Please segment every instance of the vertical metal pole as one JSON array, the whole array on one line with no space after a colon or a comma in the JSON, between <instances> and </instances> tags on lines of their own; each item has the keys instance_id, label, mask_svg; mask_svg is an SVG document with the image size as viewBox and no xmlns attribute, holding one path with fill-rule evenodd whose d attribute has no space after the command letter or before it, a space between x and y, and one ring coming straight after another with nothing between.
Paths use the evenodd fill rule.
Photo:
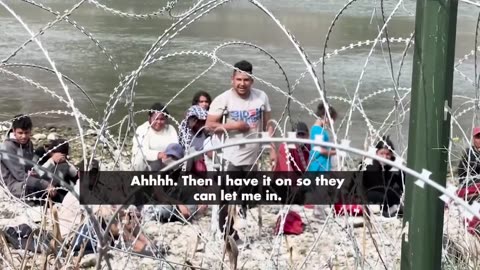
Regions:
<instances>
[{"instance_id":1,"label":"vertical metal pole","mask_svg":"<svg viewBox=\"0 0 480 270\"><path fill-rule=\"evenodd\" d=\"M432 173L430 178L435 180L442 185L446 184L447 162L447 154L450 132L450 115L445 112L445 106L451 107L454 64L458 0L418 0L416 9L414 57L412 83L408 152L408 166L418 171L425 169ZM402 237L401 270L411 269L434 270L441 269L444 203L439 199L440 193L427 186L423 189L413 183L417 180L407 176L406 185L406 194L404 224L406 232Z\"/></svg>"},{"instance_id":2,"label":"vertical metal pole","mask_svg":"<svg viewBox=\"0 0 480 270\"><path fill-rule=\"evenodd\" d=\"M222 211L221 207L227 207L227 204L221 204L217 205L212 206L211 229L215 238L217 231L223 230L219 226L219 211ZM223 157L223 148L222 153L217 155L217 151L213 151L212 155L213 169L217 172L223 173L225 170L225 163ZM225 106L222 113L222 121L221 119L222 124L226 124L228 113L228 108ZM223 131L220 140L222 146L225 142L225 135ZM213 136L217 136L213 133L211 138L212 142L213 147ZM218 156L218 165L216 162Z\"/></svg>"},{"instance_id":3,"label":"vertical metal pole","mask_svg":"<svg viewBox=\"0 0 480 270\"><path fill-rule=\"evenodd\" d=\"M217 151L213 151L212 156L213 167L216 171L220 171L221 172L225 171L223 157L223 148L222 150L222 154L217 154ZM221 123L224 124L226 123L227 119L228 112L228 108L226 106L223 110L222 114L222 118ZM222 146L225 142L225 135L223 131L220 137L220 144L222 144ZM219 163L218 164L216 163L217 155L219 156L218 161L219 159ZM217 136L214 134L213 133L212 138L213 140L213 136Z\"/></svg>"}]
</instances>

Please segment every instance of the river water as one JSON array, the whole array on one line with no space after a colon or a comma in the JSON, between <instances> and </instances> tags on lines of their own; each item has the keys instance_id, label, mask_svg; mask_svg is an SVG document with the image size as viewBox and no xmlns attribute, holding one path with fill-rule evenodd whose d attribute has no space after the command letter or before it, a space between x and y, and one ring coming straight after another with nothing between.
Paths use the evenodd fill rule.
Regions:
<instances>
[{"instance_id":1,"label":"river water","mask_svg":"<svg viewBox=\"0 0 480 270\"><path fill-rule=\"evenodd\" d=\"M119 74L124 75L136 70L153 43L175 20L166 15L141 20L116 16L97 7L87 0L69 17L92 34L119 65L117 71L97 46L83 34L66 22L58 23L41 36L40 40L59 70L80 85L92 99L98 111L88 102L86 97L71 84L67 84L78 108L94 120L102 120L106 102L119 82ZM268 51L284 68L291 84L305 71L306 67L295 48L278 26L260 10L247 1L237 0L222 5L196 21L176 36L156 56L175 52L193 50L209 52L223 42L238 40L253 43ZM326 61L325 72L327 95L351 99L358 84L359 96L363 98L376 91L394 86L386 44L376 45L360 85L358 81L372 46L371 44L338 53ZM260 2L271 11L299 42L313 63L321 57L327 30L336 13L345 5L346 1L334 0L265 0ZM158 61L142 71L135 87L135 110L147 109L154 101L166 102L212 63L211 59L204 56L177 56ZM357 1L343 13L332 31L326 52L363 41L375 39L381 26L380 1ZM16 113L31 113L52 110L68 110L65 105L44 92L9 75L0 73L0 120L6 120ZM243 58L253 63L256 76L286 91L286 81L273 61L258 50L243 46L230 46L219 50L218 57L231 64ZM190 86L171 103L169 109L179 121L196 90L208 90L214 97L229 87L231 69L218 62L215 67ZM0 60L9 56L30 36L20 24L3 6L0 10ZM474 48L477 8L460 2L457 33L456 56L459 60ZM408 38L414 29L415 1L407 0L401 5L389 23L388 32L390 37ZM56 17L25 1L5 1L35 33ZM394 104L394 91L389 91L364 101L363 109L375 128L379 128ZM166 1L149 0L137 1L122 0L108 1L103 0L99 3L127 13L151 13L165 5ZM53 73L26 67L8 67L7 69L29 78L65 97L64 91ZM319 93L309 75L295 88L294 97L314 111ZM51 67L36 44L30 43L7 63L26 63ZM367 131L364 120L357 110L353 115L348 138L361 147ZM287 100L284 96L257 80L255 86L266 91L272 103L275 118L279 117ZM456 72L454 84L454 95L475 97L475 88ZM49 115L35 118L36 123L75 126L73 117ZM404 63L399 83L400 87L410 87L413 50L409 49ZM405 47L405 42L390 44L395 79L399 71L400 60ZM56 11L62 12L73 7L79 1L63 0L44 0L42 4ZM388 130L404 149L408 133L408 112L401 127ZM314 119L296 104L291 104L291 118L311 123ZM331 101L343 118L348 115L349 105L332 97ZM109 123L120 120L126 114L125 103L120 101ZM474 62L472 57L457 69L474 78ZM473 111L459 119L463 127L470 128ZM398 2L385 0L385 16L389 16ZM195 2L181 1L174 13L180 13ZM454 98L454 108L463 108L464 98ZM346 123L338 130L340 138L344 136ZM144 120L144 115L137 117L138 124ZM409 107L409 97L404 100L405 106ZM321 74L321 69L316 67L317 74ZM457 135L458 128L453 131Z\"/></svg>"}]
</instances>

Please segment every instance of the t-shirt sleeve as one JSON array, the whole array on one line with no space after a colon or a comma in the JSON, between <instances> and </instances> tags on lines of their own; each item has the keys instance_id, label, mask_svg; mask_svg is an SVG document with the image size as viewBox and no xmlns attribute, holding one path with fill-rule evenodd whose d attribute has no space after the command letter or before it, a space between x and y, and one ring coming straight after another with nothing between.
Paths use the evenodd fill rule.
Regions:
<instances>
[{"instance_id":1,"label":"t-shirt sleeve","mask_svg":"<svg viewBox=\"0 0 480 270\"><path fill-rule=\"evenodd\" d=\"M310 134L310 139L312 140L316 140L316 136L318 136L319 135L324 142L325 140L325 134L319 126L312 126Z\"/></svg>"},{"instance_id":2,"label":"t-shirt sleeve","mask_svg":"<svg viewBox=\"0 0 480 270\"><path fill-rule=\"evenodd\" d=\"M324 131L323 132L322 136L323 138L324 143L325 142L329 142L329 137L328 132Z\"/></svg>"},{"instance_id":3,"label":"t-shirt sleeve","mask_svg":"<svg viewBox=\"0 0 480 270\"><path fill-rule=\"evenodd\" d=\"M212 136L208 136L207 139L206 137L203 143L203 148L206 149L211 148L212 146Z\"/></svg>"},{"instance_id":4,"label":"t-shirt sleeve","mask_svg":"<svg viewBox=\"0 0 480 270\"><path fill-rule=\"evenodd\" d=\"M271 112L271 108L268 96L266 93L263 93L264 97L264 101L265 109L266 112Z\"/></svg>"},{"instance_id":5,"label":"t-shirt sleeve","mask_svg":"<svg viewBox=\"0 0 480 270\"><path fill-rule=\"evenodd\" d=\"M222 115L224 110L226 106L226 102L225 95L222 94L222 95L216 97L212 102L209 109L208 114L215 115Z\"/></svg>"},{"instance_id":6,"label":"t-shirt sleeve","mask_svg":"<svg viewBox=\"0 0 480 270\"><path fill-rule=\"evenodd\" d=\"M312 140L316 140L316 136L320 136L320 139L324 142L328 142L329 140L328 133L322 128L318 126L315 125L311 127L310 138ZM328 149L328 147L321 146L317 146L326 149ZM312 145L313 148L316 145Z\"/></svg>"}]
</instances>

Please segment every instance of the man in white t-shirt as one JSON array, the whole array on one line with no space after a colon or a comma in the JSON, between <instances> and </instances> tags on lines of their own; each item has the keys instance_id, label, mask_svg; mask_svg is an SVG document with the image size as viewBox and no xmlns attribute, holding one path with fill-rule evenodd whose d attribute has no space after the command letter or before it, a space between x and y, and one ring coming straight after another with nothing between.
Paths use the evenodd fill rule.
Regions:
<instances>
[{"instance_id":1,"label":"man in white t-shirt","mask_svg":"<svg viewBox=\"0 0 480 270\"><path fill-rule=\"evenodd\" d=\"M235 69L231 78L232 88L223 93L215 98L210 106L209 112L206 123L207 128L215 131L215 133L220 134L226 129L230 138L225 140L226 144L245 139L252 139L260 137L260 132L267 131L267 124L271 117L271 109L268 97L264 91L252 88L254 79L248 74L252 74L252 65L246 61L240 61L235 64ZM260 144L247 144L245 145L223 148L223 158L229 163L225 171L248 171L258 169L255 165L258 156L260 152ZM270 152L271 161L275 163L276 157L276 153L273 146ZM225 124L222 124L222 118L224 114L224 109L228 112ZM273 126L269 125L268 130L271 137L273 134Z\"/></svg>"},{"instance_id":2,"label":"man in white t-shirt","mask_svg":"<svg viewBox=\"0 0 480 270\"><path fill-rule=\"evenodd\" d=\"M267 131L267 124L271 117L271 109L268 97L263 91L253 88L253 79L250 75L253 69L251 63L245 61L241 61L234 64L235 69L231 78L232 88L226 91L214 99L210 106L209 113L206 121L206 125L209 130L213 130L217 134L221 134L226 130L230 138L224 140L226 144L241 140L259 138L260 132ZM257 170L256 162L260 151L260 143L223 148L223 157L229 165L225 168L227 172L238 171L245 172ZM219 207L219 227L229 232L228 235L232 235L235 240L239 240L238 234L234 228L233 220L227 221L228 208L225 203L221 203ZM273 143L270 152L270 157L272 162L276 162L276 153ZM273 126L269 125L268 130L270 136L273 136ZM223 125L222 118L226 111L226 121Z\"/></svg>"}]
</instances>

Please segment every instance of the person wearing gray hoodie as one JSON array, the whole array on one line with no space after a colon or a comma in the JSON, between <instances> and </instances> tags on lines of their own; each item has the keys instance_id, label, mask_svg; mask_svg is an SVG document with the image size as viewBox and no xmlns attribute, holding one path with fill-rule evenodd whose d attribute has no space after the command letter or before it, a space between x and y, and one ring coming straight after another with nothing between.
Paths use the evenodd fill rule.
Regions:
<instances>
[{"instance_id":1,"label":"person wearing gray hoodie","mask_svg":"<svg viewBox=\"0 0 480 270\"><path fill-rule=\"evenodd\" d=\"M15 197L22 198L24 194L26 196L32 195L36 197L41 197L45 191L50 192L50 195L54 196L55 192L52 188L52 184L48 181L43 179L37 178L34 173L32 175L32 166L19 161L19 159L13 156L2 155L0 158L0 172L1 176L0 181L3 181L6 186ZM1 145L1 150L24 158L28 160L32 160L34 156L33 145L30 139L32 128L32 122L29 116L18 115L14 117L11 131L9 132L8 137Z\"/></svg>"}]
</instances>

